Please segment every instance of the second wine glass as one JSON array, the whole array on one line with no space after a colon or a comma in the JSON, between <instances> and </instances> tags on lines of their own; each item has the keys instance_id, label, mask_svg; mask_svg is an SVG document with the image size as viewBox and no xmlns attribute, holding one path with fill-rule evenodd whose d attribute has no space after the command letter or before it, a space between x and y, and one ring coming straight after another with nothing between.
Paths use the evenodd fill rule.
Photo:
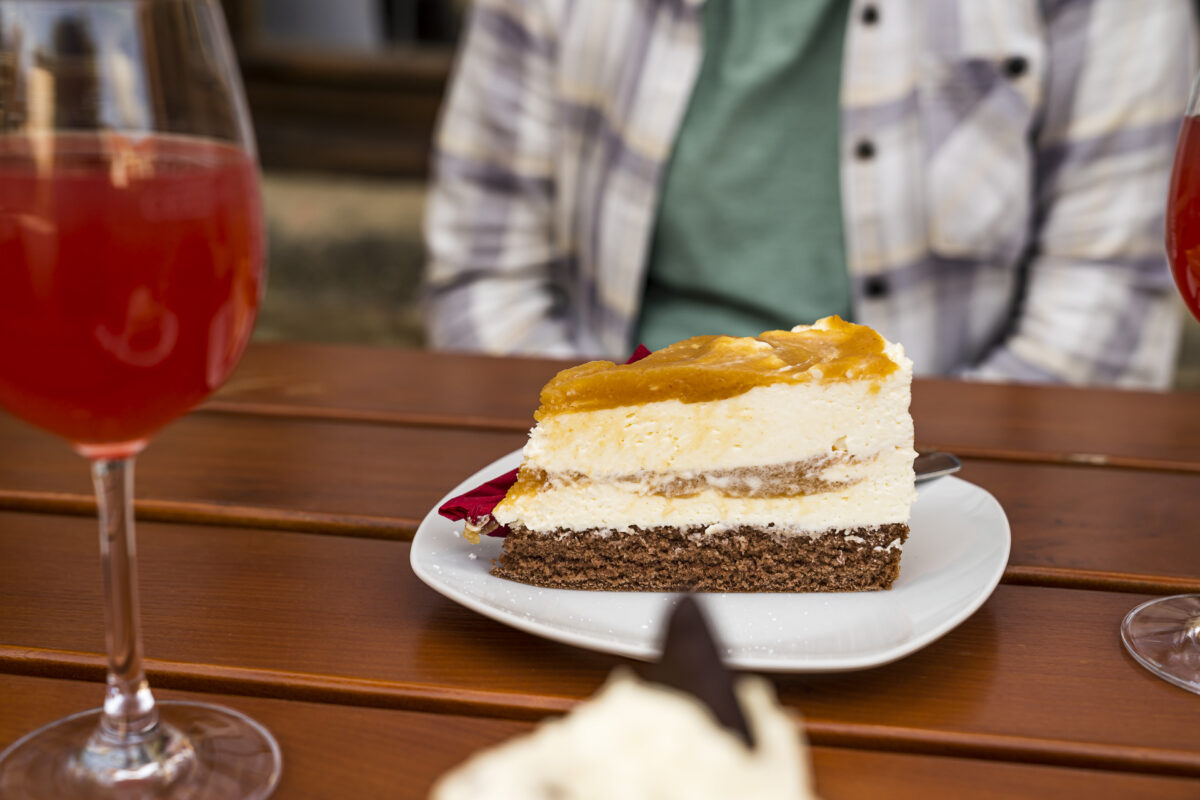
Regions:
<instances>
[{"instance_id":1,"label":"second wine glass","mask_svg":"<svg viewBox=\"0 0 1200 800\"><path fill-rule=\"evenodd\" d=\"M1200 694L1200 594L1164 597L1144 603L1131 611L1122 622L1121 633L1123 643L1136 660L1156 675L1184 689ZM1190 311L1200 320L1200 104L1198 100L1200 81L1199 75L1194 84L1179 136L1168 194L1166 216L1166 246L1168 259L1178 289Z\"/></svg>"}]
</instances>

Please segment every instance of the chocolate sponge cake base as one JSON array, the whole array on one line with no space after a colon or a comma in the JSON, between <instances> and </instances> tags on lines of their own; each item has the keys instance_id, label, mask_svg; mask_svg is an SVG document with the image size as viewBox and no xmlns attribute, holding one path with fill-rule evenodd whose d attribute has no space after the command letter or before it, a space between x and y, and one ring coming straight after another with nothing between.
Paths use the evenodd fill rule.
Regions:
<instances>
[{"instance_id":1,"label":"chocolate sponge cake base","mask_svg":"<svg viewBox=\"0 0 1200 800\"><path fill-rule=\"evenodd\" d=\"M898 539L902 545L909 532L906 524L890 524L871 528L832 531L816 537L780 535L763 528L742 527L706 534L703 527L689 528L658 527L620 532L533 532L519 525L512 526L491 574L537 586L587 590L650 591L781 592L854 591L889 589L900 571L900 548L890 546Z\"/></svg>"}]
</instances>

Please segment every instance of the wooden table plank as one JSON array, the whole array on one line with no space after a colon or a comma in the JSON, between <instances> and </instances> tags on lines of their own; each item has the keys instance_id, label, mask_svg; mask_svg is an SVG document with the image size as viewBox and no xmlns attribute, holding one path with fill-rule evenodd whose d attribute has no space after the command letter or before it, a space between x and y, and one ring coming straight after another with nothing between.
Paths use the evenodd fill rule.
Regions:
<instances>
[{"instance_id":1,"label":"wooden table plank","mask_svg":"<svg viewBox=\"0 0 1200 800\"><path fill-rule=\"evenodd\" d=\"M170 426L139 460L136 494L143 519L270 527L379 538L411 538L420 519L453 485L491 460L522 445L524 436L503 432L196 414ZM995 493L1010 517L1014 544L1007 581L1119 591L1176 592L1200 590L1200 537L1190 536L1192 521L1200 517L1200 477L1187 473L968 459L963 477ZM94 514L86 463L58 441L8 418L0 418L0 508Z\"/></svg>"},{"instance_id":2,"label":"wooden table plank","mask_svg":"<svg viewBox=\"0 0 1200 800\"><path fill-rule=\"evenodd\" d=\"M287 343L255 343L228 385L215 396L212 407L254 413L358 418L384 422L481 426L517 431L528 430L541 385L568 362L342 346ZM979 383L923 378L914 381L913 410L919 442L972 456L1082 462L1200 471L1200 419L1194 413L1191 394Z\"/></svg>"},{"instance_id":3,"label":"wooden table plank","mask_svg":"<svg viewBox=\"0 0 1200 800\"><path fill-rule=\"evenodd\" d=\"M556 372L576 362L544 359L498 358L468 354L285 342L256 342L251 345L236 371L209 403L207 407L270 415L290 415L411 424L481 427L528 432L541 388Z\"/></svg>"},{"instance_id":4,"label":"wooden table plank","mask_svg":"<svg viewBox=\"0 0 1200 800\"><path fill-rule=\"evenodd\" d=\"M285 761L277 795L280 800L343 797L423 800L435 779L474 753L532 729L534 723L282 700L157 690L159 698L217 702L246 712L270 728L279 740ZM1194 798L1200 790L1200 781L1182 778L837 748L817 747L809 750L817 790L825 800L886 796L895 800L935 800L970 796L978 800L1038 796L1085 796L1098 800L1150 796L1166 800ZM0 674L0 696L7 700L0 710L0 750L32 728L97 704L101 690L100 684Z\"/></svg>"},{"instance_id":5,"label":"wooden table plank","mask_svg":"<svg viewBox=\"0 0 1200 800\"><path fill-rule=\"evenodd\" d=\"M563 710L594 691L618 659L549 642L499 625L461 608L419 583L409 570L407 543L258 530L146 524L141 537L147 651L161 683L182 688L203 688L383 706L521 716ZM783 700L804 713L817 743L1200 775L1200 698L1159 681L1133 662L1118 643L1117 624L1139 595L1003 586L975 616L932 646L897 663L862 672L820 676L775 676ZM2 514L0 526L0 663L10 671L96 676L101 640L93 525L81 518Z\"/></svg>"},{"instance_id":6,"label":"wooden table plank","mask_svg":"<svg viewBox=\"0 0 1200 800\"><path fill-rule=\"evenodd\" d=\"M280 782L273 797L285 800L293 798L405 798L424 800L433 782L473 752L530 729L530 723L236 696L192 693L155 689L156 696L163 700L182 699L218 703L247 713L270 729L280 744L284 766ZM96 707L102 698L103 684L0 674L0 750L34 728L72 713ZM1174 782L1159 783L1170 792Z\"/></svg>"},{"instance_id":7,"label":"wooden table plank","mask_svg":"<svg viewBox=\"0 0 1200 800\"><path fill-rule=\"evenodd\" d=\"M1028 463L967 459L961 477L990 491L1004 508L1012 529L1013 545L1005 581L1093 589L1166 593L1200 591L1200 538L1192 534L1196 519L1200 519L1200 476L1188 473L1160 472L1126 468Z\"/></svg>"},{"instance_id":8,"label":"wooden table plank","mask_svg":"<svg viewBox=\"0 0 1200 800\"><path fill-rule=\"evenodd\" d=\"M140 514L151 519L193 520L387 537L411 537L419 521L449 489L487 463L524 445L524 434L202 414L189 415L166 428L138 459L136 492ZM87 463L60 441L0 414L0 507L92 513L92 492Z\"/></svg>"},{"instance_id":9,"label":"wooden table plank","mask_svg":"<svg viewBox=\"0 0 1200 800\"><path fill-rule=\"evenodd\" d=\"M1011 800L1015 798L1113 798L1196 798L1198 789L1195 779L1155 777L1069 768L878 752L817 746L812 749L815 789L822 800L859 800L878 797L890 800L928 800L939 797L978 800Z\"/></svg>"},{"instance_id":10,"label":"wooden table plank","mask_svg":"<svg viewBox=\"0 0 1200 800\"><path fill-rule=\"evenodd\" d=\"M914 380L912 410L919 442L976 457L1039 459L1080 463L1200 471L1200 420L1194 412L1196 395L1183 393L965 382L940 379Z\"/></svg>"}]
</instances>

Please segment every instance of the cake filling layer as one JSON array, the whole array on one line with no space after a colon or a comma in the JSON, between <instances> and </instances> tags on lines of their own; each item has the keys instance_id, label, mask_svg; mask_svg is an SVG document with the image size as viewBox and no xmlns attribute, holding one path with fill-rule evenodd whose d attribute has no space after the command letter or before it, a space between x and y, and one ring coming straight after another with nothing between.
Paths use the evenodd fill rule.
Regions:
<instances>
[{"instance_id":1,"label":"cake filling layer","mask_svg":"<svg viewBox=\"0 0 1200 800\"><path fill-rule=\"evenodd\" d=\"M847 455L827 455L786 464L666 473L644 472L614 477L611 481L642 494L661 495L667 497L691 497L708 488L727 497L767 498L772 497L796 497L844 488L863 480L862 476L829 469L836 466L857 464L860 460ZM534 466L521 470L519 480L510 491L511 496L531 495L561 487L584 488L597 482L592 476L582 472L549 473Z\"/></svg>"},{"instance_id":2,"label":"cake filling layer","mask_svg":"<svg viewBox=\"0 0 1200 800\"><path fill-rule=\"evenodd\" d=\"M742 526L718 533L708 533L703 529L659 527L621 531L535 533L519 525L512 528L493 575L540 586L592 590L659 591L846 591L890 588L899 573L901 547L909 532L905 523L827 532L812 538L780 537L768 530Z\"/></svg>"},{"instance_id":3,"label":"cake filling layer","mask_svg":"<svg viewBox=\"0 0 1200 800\"><path fill-rule=\"evenodd\" d=\"M493 513L498 522L507 526L516 521L535 531L608 529L625 530L650 522L678 527L747 525L772 529L784 535L811 536L813 531L906 522L915 493L912 465L913 451L899 447L880 453L868 463L833 465L822 473L823 480L845 484L822 491L799 495L735 496L721 488L706 485L687 495L671 495L653 492L654 484L592 479L578 483L548 481L533 492L511 492Z\"/></svg>"}]
</instances>

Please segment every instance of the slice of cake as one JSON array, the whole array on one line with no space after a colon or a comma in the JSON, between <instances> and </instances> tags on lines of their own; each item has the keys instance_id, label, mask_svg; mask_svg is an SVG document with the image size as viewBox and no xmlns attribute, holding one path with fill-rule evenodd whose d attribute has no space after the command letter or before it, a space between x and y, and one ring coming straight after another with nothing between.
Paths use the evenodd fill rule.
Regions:
<instances>
[{"instance_id":1,"label":"slice of cake","mask_svg":"<svg viewBox=\"0 0 1200 800\"><path fill-rule=\"evenodd\" d=\"M806 747L796 721L779 706L770 683L756 676L735 677L724 668L695 603L688 598L673 615L662 662L652 666L644 680L626 668L618 668L598 693L562 718L543 723L531 733L478 754L442 778L431 792L431 800L598 800L605 797L632 800L728 800L733 797L760 800L807 800L813 796Z\"/></svg>"},{"instance_id":2,"label":"slice of cake","mask_svg":"<svg viewBox=\"0 0 1200 800\"><path fill-rule=\"evenodd\" d=\"M909 412L912 365L900 345L887 342L873 330L831 316L811 325L749 338L702 336L676 343L629 365L593 361L561 372L545 386L517 480L492 514L509 532L493 574L542 586L607 590L840 591L890 588L898 573L914 490L912 421Z\"/></svg>"}]
</instances>

